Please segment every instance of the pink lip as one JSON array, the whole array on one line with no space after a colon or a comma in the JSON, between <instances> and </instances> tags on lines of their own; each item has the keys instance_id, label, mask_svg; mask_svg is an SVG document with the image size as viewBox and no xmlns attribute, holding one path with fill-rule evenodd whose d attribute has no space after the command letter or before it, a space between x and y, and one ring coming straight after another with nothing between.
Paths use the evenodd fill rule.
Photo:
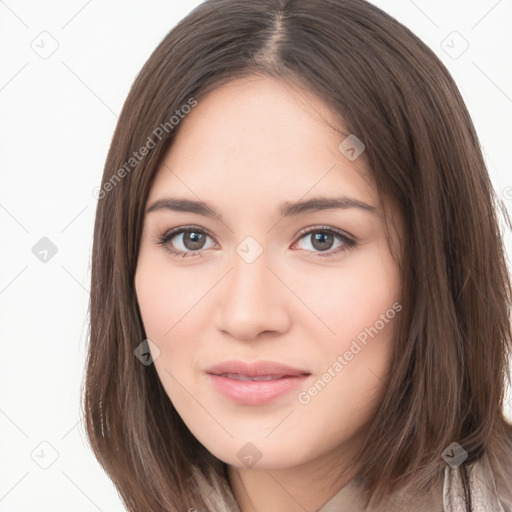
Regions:
<instances>
[{"instance_id":1,"label":"pink lip","mask_svg":"<svg viewBox=\"0 0 512 512\"><path fill-rule=\"evenodd\" d=\"M227 361L213 366L206 370L212 384L215 389L236 403L248 405L261 405L269 402L299 386L311 375L307 370L297 368L271 361L260 361L253 363L247 363L240 361ZM271 376L276 378L272 380L250 381L233 378L235 373L243 378Z\"/></svg>"}]
</instances>

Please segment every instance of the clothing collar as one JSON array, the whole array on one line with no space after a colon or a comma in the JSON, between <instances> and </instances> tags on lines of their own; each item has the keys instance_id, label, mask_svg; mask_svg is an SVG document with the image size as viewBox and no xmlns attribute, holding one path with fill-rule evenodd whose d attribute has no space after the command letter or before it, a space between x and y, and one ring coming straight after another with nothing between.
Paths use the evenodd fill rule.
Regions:
<instances>
[{"instance_id":1,"label":"clothing collar","mask_svg":"<svg viewBox=\"0 0 512 512\"><path fill-rule=\"evenodd\" d=\"M458 512L464 510L463 488L459 469L447 465L442 478L426 493L420 496L411 492L401 491L394 494L386 504L381 503L375 504L370 503L365 509L365 492L361 480L356 477L351 480L336 493L318 512ZM512 512L512 504L508 497L499 496L487 456L484 455L481 459L468 467L470 478L470 485L472 496L473 512Z\"/></svg>"}]
</instances>

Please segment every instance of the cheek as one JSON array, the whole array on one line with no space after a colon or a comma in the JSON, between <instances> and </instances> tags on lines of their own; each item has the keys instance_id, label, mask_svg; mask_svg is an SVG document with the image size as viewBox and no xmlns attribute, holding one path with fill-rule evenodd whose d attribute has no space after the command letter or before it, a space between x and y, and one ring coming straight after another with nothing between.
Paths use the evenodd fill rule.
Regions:
<instances>
[{"instance_id":1,"label":"cheek","mask_svg":"<svg viewBox=\"0 0 512 512\"><path fill-rule=\"evenodd\" d=\"M169 267L169 262L165 262L165 256L141 253L139 260L135 277L136 294L146 334L151 339L160 346L172 339L186 315L205 292L202 286L190 280L190 273L184 272L174 272Z\"/></svg>"},{"instance_id":2,"label":"cheek","mask_svg":"<svg viewBox=\"0 0 512 512\"><path fill-rule=\"evenodd\" d=\"M336 325L343 336L337 338L335 343L328 343L327 339L320 340L322 367L309 387L304 389L298 398L302 412L300 416L302 424L300 428L313 432L322 431L325 441L317 440L320 444L332 442L353 435L373 417L386 390L388 372L390 367L394 338L394 323L391 318L387 324L381 320L373 321L370 327L365 327L365 322L352 319L352 323L346 330L357 334L353 336L346 335L343 324ZM395 312L390 305L390 317Z\"/></svg>"},{"instance_id":3,"label":"cheek","mask_svg":"<svg viewBox=\"0 0 512 512\"><path fill-rule=\"evenodd\" d=\"M178 383L190 378L190 372L199 349L197 345L201 331L206 328L205 323L209 317L202 308L205 304L201 299L208 289L207 285L193 279L190 272L173 271L163 255L141 252L135 277L135 285L137 298L146 336L159 348L158 357L154 357L155 368L169 396L174 396L179 390Z\"/></svg>"},{"instance_id":4,"label":"cheek","mask_svg":"<svg viewBox=\"0 0 512 512\"><path fill-rule=\"evenodd\" d=\"M357 266L344 268L334 275L331 271L325 278L315 279L315 287L310 282L305 289L313 309L328 331L316 338L316 359L321 362L317 367L317 379L312 388L306 389L303 402L310 405L311 419L315 416L313 410L321 414L322 409L338 404L333 416L339 416L338 420L351 421L346 414L354 420L354 425L363 421L374 409L379 398L385 390L386 378L390 365L393 348L396 319L401 309L399 302L399 274L391 259L379 254L369 254L367 258L359 258Z\"/></svg>"},{"instance_id":5,"label":"cheek","mask_svg":"<svg viewBox=\"0 0 512 512\"><path fill-rule=\"evenodd\" d=\"M305 311L304 318L310 317L309 323L314 322L321 331L326 333L319 338L331 341L330 346L338 350L342 349L346 341L354 338L376 324L379 331L387 330L388 321L383 325L380 319L389 320L395 316L395 310L386 313L399 298L399 276L393 264L385 259L370 255L365 261L362 257L357 266L340 268L338 272L329 269L325 272L318 272L314 279L305 275L300 277L301 285L299 295L309 307L311 311Z\"/></svg>"}]
</instances>

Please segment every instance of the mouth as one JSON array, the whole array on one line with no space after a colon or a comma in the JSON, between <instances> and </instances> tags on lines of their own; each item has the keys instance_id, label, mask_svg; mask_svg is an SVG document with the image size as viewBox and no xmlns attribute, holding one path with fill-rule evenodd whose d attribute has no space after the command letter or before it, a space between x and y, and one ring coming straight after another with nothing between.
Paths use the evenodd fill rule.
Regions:
<instances>
[{"instance_id":1,"label":"mouth","mask_svg":"<svg viewBox=\"0 0 512 512\"><path fill-rule=\"evenodd\" d=\"M214 389L234 403L245 405L263 405L273 401L302 385L312 373L302 368L297 368L271 361L261 361L253 363L247 363L240 361L227 361L209 368L206 372Z\"/></svg>"},{"instance_id":2,"label":"mouth","mask_svg":"<svg viewBox=\"0 0 512 512\"><path fill-rule=\"evenodd\" d=\"M242 374L232 373L223 373L218 375L218 376L236 380L243 381L253 381L257 382L262 381L268 381L281 379L290 376L288 375L272 375L250 376Z\"/></svg>"}]
</instances>

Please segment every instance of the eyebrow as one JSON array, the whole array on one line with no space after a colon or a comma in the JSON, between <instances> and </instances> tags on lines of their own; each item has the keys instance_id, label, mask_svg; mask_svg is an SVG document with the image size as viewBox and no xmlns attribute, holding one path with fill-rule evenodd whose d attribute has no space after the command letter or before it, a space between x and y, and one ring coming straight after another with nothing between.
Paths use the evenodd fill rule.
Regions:
<instances>
[{"instance_id":1,"label":"eyebrow","mask_svg":"<svg viewBox=\"0 0 512 512\"><path fill-rule=\"evenodd\" d=\"M305 201L289 202L282 203L280 207L280 212L283 217L295 216L318 211L334 209L344 209L357 208L372 213L376 213L376 207L367 204L359 200L347 197L316 197ZM222 216L212 205L202 201L193 200L181 198L170 197L157 200L147 209L146 213L164 210L193 213L209 217L216 217L222 220Z\"/></svg>"}]
</instances>

